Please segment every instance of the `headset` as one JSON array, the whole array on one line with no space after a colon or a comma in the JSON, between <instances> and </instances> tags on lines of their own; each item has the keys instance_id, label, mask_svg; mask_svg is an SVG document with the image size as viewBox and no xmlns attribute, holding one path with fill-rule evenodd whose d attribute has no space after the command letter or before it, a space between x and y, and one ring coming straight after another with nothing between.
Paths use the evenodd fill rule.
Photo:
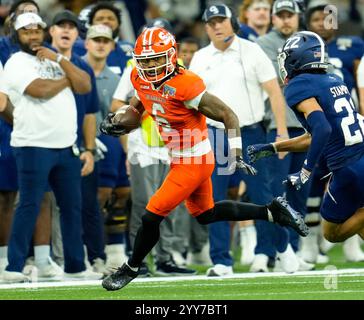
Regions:
<instances>
[{"instance_id":1,"label":"headset","mask_svg":"<svg viewBox=\"0 0 364 320\"><path fill-rule=\"evenodd\" d=\"M235 34L238 34L240 30L240 25L239 21L237 17L234 13L232 9L229 7L228 6L229 11L230 9L231 15L230 19L232 28Z\"/></svg>"}]
</instances>

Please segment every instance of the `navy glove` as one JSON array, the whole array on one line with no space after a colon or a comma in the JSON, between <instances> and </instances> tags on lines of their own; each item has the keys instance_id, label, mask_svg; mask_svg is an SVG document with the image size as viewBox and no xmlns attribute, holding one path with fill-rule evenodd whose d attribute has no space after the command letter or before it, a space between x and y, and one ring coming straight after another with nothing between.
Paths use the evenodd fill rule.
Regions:
<instances>
[{"instance_id":1,"label":"navy glove","mask_svg":"<svg viewBox=\"0 0 364 320\"><path fill-rule=\"evenodd\" d=\"M236 170L238 170L243 171L245 174L250 175L255 175L257 174L257 170L252 166L244 162L243 158L241 156L237 156L233 162L230 167L230 169L233 173Z\"/></svg>"},{"instance_id":2,"label":"navy glove","mask_svg":"<svg viewBox=\"0 0 364 320\"><path fill-rule=\"evenodd\" d=\"M101 123L100 126L100 131L105 134L113 136L118 137L121 135L126 134L128 133L126 129L119 125L115 124L112 123L112 120L115 115L115 113L110 112Z\"/></svg>"},{"instance_id":3,"label":"navy glove","mask_svg":"<svg viewBox=\"0 0 364 320\"><path fill-rule=\"evenodd\" d=\"M274 155L276 153L276 149L272 143L268 143L270 144L254 144L247 147L247 151L249 162L249 163L253 163L262 158Z\"/></svg>"},{"instance_id":4,"label":"navy glove","mask_svg":"<svg viewBox=\"0 0 364 320\"><path fill-rule=\"evenodd\" d=\"M309 180L311 172L306 169L302 168L301 171L293 174L289 174L286 180L283 181L284 184L290 183L296 190L300 190L303 185Z\"/></svg>"}]
</instances>

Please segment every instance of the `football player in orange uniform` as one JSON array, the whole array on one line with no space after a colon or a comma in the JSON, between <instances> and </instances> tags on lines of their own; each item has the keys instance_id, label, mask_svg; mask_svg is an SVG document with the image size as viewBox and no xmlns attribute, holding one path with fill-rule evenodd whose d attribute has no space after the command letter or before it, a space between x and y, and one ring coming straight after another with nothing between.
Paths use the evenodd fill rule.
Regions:
<instances>
[{"instance_id":1,"label":"football player in orange uniform","mask_svg":"<svg viewBox=\"0 0 364 320\"><path fill-rule=\"evenodd\" d=\"M106 290L118 290L125 286L138 275L138 269L144 258L152 249L159 239L159 224L180 202L185 201L190 214L202 224L207 224L221 220L232 221L255 219L261 219L293 227L299 234L306 236L308 229L299 213L295 212L283 198L274 199L270 204L263 206L227 200L214 203L213 198L211 177L214 167L214 158L208 136L205 116L224 123L229 136L230 158L230 172L236 169L242 170L247 174L256 174L255 169L243 161L242 155L239 122L234 112L221 100L207 92L203 80L193 73L177 65L176 41L170 33L163 29L154 27L144 30L137 39L133 55L136 65L130 77L136 92L130 103L129 109L140 114L145 111L153 117L157 124L162 138L171 155L171 166L170 171L160 189L151 197L142 220L142 224L136 236L133 253L129 260L114 273L103 280L102 285ZM127 111L124 106L114 114L109 115L101 125L101 130L107 134L117 134L128 133L121 125L123 117Z\"/></svg>"}]
</instances>

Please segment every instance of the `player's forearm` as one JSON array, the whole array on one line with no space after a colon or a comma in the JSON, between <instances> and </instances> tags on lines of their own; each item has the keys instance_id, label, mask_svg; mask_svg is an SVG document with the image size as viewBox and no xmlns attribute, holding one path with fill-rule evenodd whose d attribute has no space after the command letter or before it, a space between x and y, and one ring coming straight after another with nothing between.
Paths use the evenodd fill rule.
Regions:
<instances>
[{"instance_id":1,"label":"player's forearm","mask_svg":"<svg viewBox=\"0 0 364 320\"><path fill-rule=\"evenodd\" d=\"M137 109L140 114L142 114L144 111L145 110L143 105L141 101L137 98L134 96L130 99L129 104L129 105L133 106L136 110Z\"/></svg>"},{"instance_id":2,"label":"player's forearm","mask_svg":"<svg viewBox=\"0 0 364 320\"><path fill-rule=\"evenodd\" d=\"M323 151L325 146L330 138L331 133L332 129L330 124L326 118L324 112L320 111L314 111L309 114L306 119L307 123L309 126L312 137L312 141L311 146L307 154L305 168L312 172L313 169Z\"/></svg>"},{"instance_id":3,"label":"player's forearm","mask_svg":"<svg viewBox=\"0 0 364 320\"><path fill-rule=\"evenodd\" d=\"M306 133L302 135L294 138L273 143L274 146L277 152L306 152L309 148L311 141L311 136L307 133Z\"/></svg>"},{"instance_id":4,"label":"player's forearm","mask_svg":"<svg viewBox=\"0 0 364 320\"><path fill-rule=\"evenodd\" d=\"M239 120L235 113L221 100L217 97L213 95L206 92L201 99L198 110L207 117L216 121L224 123L226 133L228 136L229 146L233 153L237 156L242 156L242 146L240 132Z\"/></svg>"}]
</instances>

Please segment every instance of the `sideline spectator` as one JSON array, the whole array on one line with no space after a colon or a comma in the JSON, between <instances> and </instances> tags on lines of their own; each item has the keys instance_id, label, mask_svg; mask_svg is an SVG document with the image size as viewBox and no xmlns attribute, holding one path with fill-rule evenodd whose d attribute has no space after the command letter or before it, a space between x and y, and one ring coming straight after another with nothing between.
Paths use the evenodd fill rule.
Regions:
<instances>
[{"instance_id":1,"label":"sideline spectator","mask_svg":"<svg viewBox=\"0 0 364 320\"><path fill-rule=\"evenodd\" d=\"M72 147L76 141L77 121L77 115L75 102L72 91L83 94L89 92L91 88L89 76L62 56L42 46L45 34L44 30L46 25L39 16L33 13L24 13L17 17L14 25L18 44L22 50L11 56L4 69L1 86L1 91L8 95L15 108L14 119L14 127L11 137L11 144L13 148L18 171L19 187L19 203L15 213L10 236L8 252L9 263L2 275L6 281L19 282L29 280L22 272L28 252L29 246L41 201L49 183L56 196L58 204L62 213L61 218L62 234L65 241L65 272L74 274L81 273L85 270L81 231L81 218L80 163L79 158L74 155ZM22 76L18 77L20 69Z\"/></svg>"},{"instance_id":2,"label":"sideline spectator","mask_svg":"<svg viewBox=\"0 0 364 320\"><path fill-rule=\"evenodd\" d=\"M2 231L0 237L0 256L7 257L7 246L16 199L16 195L18 190L18 184L16 162L10 144L10 138L12 130L12 114L9 114L11 118L11 122L7 123L0 119L1 134L0 147L1 151L0 164L0 211L4 214L1 219ZM50 206L50 193L46 192L43 197L33 236L33 252L31 251L30 255L34 255L34 263L31 259L27 260L27 264L35 264L38 277L51 278L58 277L63 271L53 262L50 256L51 221ZM0 38L0 60L4 65L11 55L19 51L20 49L15 37L14 23L18 15L27 12L39 13L39 8L37 3L32 0L21 0L13 3L10 9L10 13L8 21L9 35L4 37ZM0 272L5 268L9 261L5 257L0 267Z\"/></svg>"},{"instance_id":3,"label":"sideline spectator","mask_svg":"<svg viewBox=\"0 0 364 320\"><path fill-rule=\"evenodd\" d=\"M270 26L271 19L270 18L270 12L272 4L272 0L244 0L242 5L239 8L239 18L240 26L238 36L251 41L256 41L259 36L263 36L267 33Z\"/></svg>"},{"instance_id":4,"label":"sideline spectator","mask_svg":"<svg viewBox=\"0 0 364 320\"><path fill-rule=\"evenodd\" d=\"M72 52L73 45L78 36L78 32L79 22L77 16L67 9L56 14L49 31L52 41L52 47L72 62L76 66L88 74L91 80L91 91L86 94L75 94L75 98L77 109L77 118L78 122L77 133L77 145L80 149L80 159L82 163L81 175L82 211L83 240L87 251L86 265L90 269L89 264L94 264L95 259L105 260L103 230L103 220L101 215L97 198L97 168L95 172L94 156L96 153L95 143L96 133L96 114L99 109L95 77L93 72L89 65ZM99 278L103 275L99 273L95 274L89 269L89 273L88 278ZM59 219L56 209L54 212L54 219Z\"/></svg>"}]
</instances>

